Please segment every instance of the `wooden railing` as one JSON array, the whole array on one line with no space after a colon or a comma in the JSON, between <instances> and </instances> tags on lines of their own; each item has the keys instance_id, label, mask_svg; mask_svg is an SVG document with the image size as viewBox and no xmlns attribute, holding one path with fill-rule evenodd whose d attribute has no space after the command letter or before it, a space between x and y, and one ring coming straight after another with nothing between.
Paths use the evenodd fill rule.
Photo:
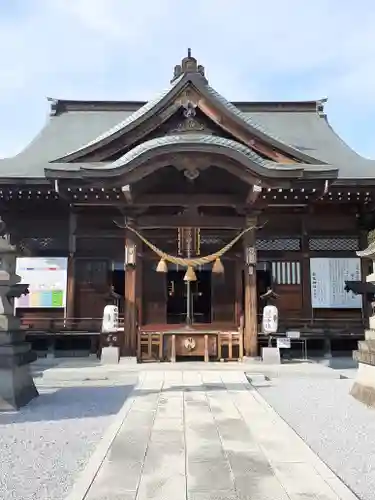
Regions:
<instances>
[{"instance_id":1,"label":"wooden railing","mask_svg":"<svg viewBox=\"0 0 375 500\"><path fill-rule=\"evenodd\" d=\"M313 318L293 317L279 318L279 330L282 331L286 329L290 330L295 329L312 333L319 331L323 332L328 331L343 332L360 331L366 328L367 320L363 318L335 318L331 317ZM258 319L259 331L261 331L261 326L262 316L258 314Z\"/></svg>"},{"instance_id":2,"label":"wooden railing","mask_svg":"<svg viewBox=\"0 0 375 500\"><path fill-rule=\"evenodd\" d=\"M168 358L166 351L165 353L164 338L169 336L172 342L171 357L168 359L173 362L176 361L176 335L163 331L145 331L139 328L137 351L137 356L138 360L143 362L154 361L162 361ZM217 355L217 360L236 361L243 358L243 332L240 328L239 331L217 331L216 335ZM208 361L209 358L206 344L204 356L204 360ZM208 337L203 331L202 336Z\"/></svg>"},{"instance_id":3,"label":"wooden railing","mask_svg":"<svg viewBox=\"0 0 375 500\"><path fill-rule=\"evenodd\" d=\"M29 317L25 316L20 319L22 329L30 332L62 333L77 333L81 332L100 333L102 324L102 318L88 317L78 318L46 317L35 317L33 316ZM123 317L119 317L119 326L123 328L124 321Z\"/></svg>"},{"instance_id":4,"label":"wooden railing","mask_svg":"<svg viewBox=\"0 0 375 500\"><path fill-rule=\"evenodd\" d=\"M92 317L78 318L44 317L24 316L21 320L21 328L30 332L47 333L76 333L83 332L100 333L101 330L102 318ZM279 319L279 328L281 331L285 329L298 329L302 332L304 331L313 333L317 331L327 331L346 332L359 331L363 330L366 326L367 321L360 318L314 318L288 317L284 320L283 318ZM121 314L119 321L119 326L123 328L124 320ZM261 316L258 314L258 319L259 331L261 331Z\"/></svg>"}]
</instances>

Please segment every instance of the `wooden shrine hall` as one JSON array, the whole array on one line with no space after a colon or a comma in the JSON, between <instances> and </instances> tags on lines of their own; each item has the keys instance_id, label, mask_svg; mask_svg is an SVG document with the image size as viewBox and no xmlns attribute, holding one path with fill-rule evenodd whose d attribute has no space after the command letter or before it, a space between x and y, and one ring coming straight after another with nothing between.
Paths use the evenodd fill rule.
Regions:
<instances>
[{"instance_id":1,"label":"wooden shrine hall","mask_svg":"<svg viewBox=\"0 0 375 500\"><path fill-rule=\"evenodd\" d=\"M375 162L358 156L331 128L324 110L325 100L294 102L230 102L212 88L204 69L190 53L176 66L168 90L147 102L121 101L81 101L50 99L50 117L38 136L16 157L0 160L0 192L1 214L27 265L23 280L37 280L30 289L30 300L17 303L16 309L29 338L38 351L64 346L72 352L90 338L90 349L95 352L105 304L118 304L123 329L115 336L122 355L137 356L139 360L166 360L200 356L210 359L233 359L257 355L262 338L261 321L264 293L271 289L276 295L280 331L297 330L312 340L335 339L342 342L361 339L368 316L368 301L345 290L345 280L361 281L368 273L355 251L367 247L367 232L373 226ZM53 281L51 274L58 259L66 264L66 278ZM31 262L44 262L44 273Z\"/></svg>"}]
</instances>

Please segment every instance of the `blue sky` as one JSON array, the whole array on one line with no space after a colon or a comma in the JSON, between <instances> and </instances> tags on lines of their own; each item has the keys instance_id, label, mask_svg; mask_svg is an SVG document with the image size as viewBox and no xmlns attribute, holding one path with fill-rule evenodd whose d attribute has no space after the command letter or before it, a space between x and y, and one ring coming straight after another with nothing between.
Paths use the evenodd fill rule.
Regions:
<instances>
[{"instance_id":1,"label":"blue sky","mask_svg":"<svg viewBox=\"0 0 375 500\"><path fill-rule=\"evenodd\" d=\"M373 0L238 0L0 0L0 157L13 155L25 147L39 131L48 117L49 108L46 98L148 100L168 86L174 66L186 55L187 47L191 47L194 55L205 68L210 84L227 98L233 100L298 100L328 97L326 108L331 124L348 144L364 156L375 158L375 4Z\"/></svg>"}]
</instances>

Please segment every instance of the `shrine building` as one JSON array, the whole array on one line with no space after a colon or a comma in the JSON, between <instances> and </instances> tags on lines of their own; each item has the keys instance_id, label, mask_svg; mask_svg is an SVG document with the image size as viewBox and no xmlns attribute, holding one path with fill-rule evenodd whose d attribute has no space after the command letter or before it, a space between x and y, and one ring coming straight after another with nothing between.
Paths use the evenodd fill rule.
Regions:
<instances>
[{"instance_id":1,"label":"shrine building","mask_svg":"<svg viewBox=\"0 0 375 500\"><path fill-rule=\"evenodd\" d=\"M286 102L231 102L215 91L208 73L190 53L176 66L168 89L148 102L50 99L50 118L35 139L15 157L0 160L0 210L12 239L22 251L18 273L30 286L30 295L16 301L16 312L36 350L61 349L71 352L85 345L95 353L105 304L118 304L121 324L116 340L124 356L137 356L139 360L164 360L204 355L205 359L233 359L258 355L263 340L261 324L264 293L272 289L279 314L279 332L298 331L316 347L317 343L338 342L352 350L363 333L368 316L368 299L345 291L345 281L359 282L369 273L355 253L367 246L367 232L373 225L375 162L359 156L333 130L324 111L325 100ZM188 322L188 333L180 334Z\"/></svg>"}]
</instances>

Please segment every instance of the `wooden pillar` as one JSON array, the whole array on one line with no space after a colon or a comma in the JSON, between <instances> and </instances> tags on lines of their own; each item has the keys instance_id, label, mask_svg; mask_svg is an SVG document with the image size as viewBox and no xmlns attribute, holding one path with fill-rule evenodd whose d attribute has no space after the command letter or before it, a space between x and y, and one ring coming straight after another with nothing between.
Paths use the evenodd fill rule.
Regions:
<instances>
[{"instance_id":1,"label":"wooden pillar","mask_svg":"<svg viewBox=\"0 0 375 500\"><path fill-rule=\"evenodd\" d=\"M121 356L136 356L137 350L137 298L136 294L137 286L137 265L136 238L133 232L126 230L125 239L125 260L126 258L126 249L134 248L134 263L125 266L125 281L124 304L124 333L121 345Z\"/></svg>"},{"instance_id":2,"label":"wooden pillar","mask_svg":"<svg viewBox=\"0 0 375 500\"><path fill-rule=\"evenodd\" d=\"M137 326L143 325L144 318L143 317L143 257L143 246L142 242L138 239L137 246L137 259L136 263L137 267L136 278L136 320Z\"/></svg>"},{"instance_id":3,"label":"wooden pillar","mask_svg":"<svg viewBox=\"0 0 375 500\"><path fill-rule=\"evenodd\" d=\"M171 341L171 357L170 361L174 363L175 361L176 363L176 335L174 334L172 334Z\"/></svg>"},{"instance_id":4,"label":"wooden pillar","mask_svg":"<svg viewBox=\"0 0 375 500\"><path fill-rule=\"evenodd\" d=\"M208 342L208 334L205 334L204 337L204 362L209 362Z\"/></svg>"},{"instance_id":5,"label":"wooden pillar","mask_svg":"<svg viewBox=\"0 0 375 500\"><path fill-rule=\"evenodd\" d=\"M75 263L76 241L77 215L71 208L69 215L69 254L68 258L67 281L66 313L66 318L73 318L75 315Z\"/></svg>"},{"instance_id":6,"label":"wooden pillar","mask_svg":"<svg viewBox=\"0 0 375 500\"><path fill-rule=\"evenodd\" d=\"M245 261L244 284L245 291L244 310L244 354L248 357L256 357L258 353L258 341L257 337L258 333L257 302L256 269L256 265L247 265ZM255 247L256 237L256 229L247 232L244 238L244 260L246 255L246 249L250 247ZM247 221L247 227L256 225L256 218L249 218Z\"/></svg>"},{"instance_id":7,"label":"wooden pillar","mask_svg":"<svg viewBox=\"0 0 375 500\"><path fill-rule=\"evenodd\" d=\"M236 326L241 326L241 318L243 315L243 259L237 259L235 263L235 275L236 283L235 288L236 286L235 293L235 322Z\"/></svg>"},{"instance_id":8,"label":"wooden pillar","mask_svg":"<svg viewBox=\"0 0 375 500\"><path fill-rule=\"evenodd\" d=\"M308 231L308 225L305 217L310 216L305 213L302 222L301 247L301 253L302 257L301 262L301 269L302 291L302 315L304 320L313 321L313 312L311 300L311 287L310 264L309 236Z\"/></svg>"}]
</instances>

